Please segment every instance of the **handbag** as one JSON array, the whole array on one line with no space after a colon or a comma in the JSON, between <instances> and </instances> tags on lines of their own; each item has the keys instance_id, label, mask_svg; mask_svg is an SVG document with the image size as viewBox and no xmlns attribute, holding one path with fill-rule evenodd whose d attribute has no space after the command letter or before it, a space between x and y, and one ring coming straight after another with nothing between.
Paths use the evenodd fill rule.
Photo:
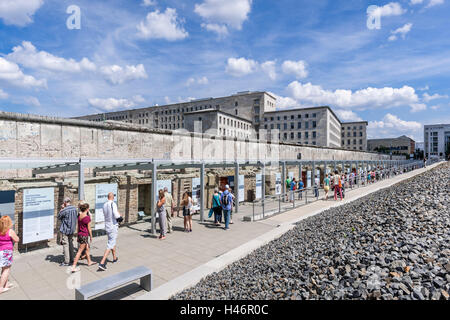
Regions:
<instances>
[{"instance_id":1,"label":"handbag","mask_svg":"<svg viewBox=\"0 0 450 320\"><path fill-rule=\"evenodd\" d=\"M119 223L123 222L123 218L122 216L118 216L120 217L116 218L117 223ZM112 201L111 206L111 208L114 216L113 203Z\"/></svg>"},{"instance_id":2,"label":"handbag","mask_svg":"<svg viewBox=\"0 0 450 320\"><path fill-rule=\"evenodd\" d=\"M212 208L209 210L208 218L212 218L211 217L214 211Z\"/></svg>"}]
</instances>

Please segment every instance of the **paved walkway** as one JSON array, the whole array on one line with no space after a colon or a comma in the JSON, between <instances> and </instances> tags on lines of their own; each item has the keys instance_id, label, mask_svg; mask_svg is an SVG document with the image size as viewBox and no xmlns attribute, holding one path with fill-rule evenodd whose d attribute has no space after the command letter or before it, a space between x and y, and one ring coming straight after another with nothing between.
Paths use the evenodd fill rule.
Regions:
<instances>
[{"instance_id":1,"label":"paved walkway","mask_svg":"<svg viewBox=\"0 0 450 320\"><path fill-rule=\"evenodd\" d=\"M211 219L203 223L194 220L193 233L183 233L183 218L175 218L174 234L168 234L166 240L161 241L149 233L150 223L144 222L120 229L117 247L119 260L116 264L108 263L108 271L98 271L96 265L89 267L82 261L79 281L83 284L138 266L143 265L152 269L154 277L153 290L150 294L140 288L136 282L104 295L98 299L149 299L166 298L178 290L194 283L210 272L221 269L230 263L244 256L256 248L279 236L293 227L292 223L336 205L340 205L423 172L437 165L437 164L417 170L362 188L347 191L345 201L318 201L269 218L258 222L242 222L243 213L233 215L234 223L228 232L213 225ZM0 300L9 299L74 299L74 290L67 286L69 275L66 267L59 267L59 263L62 259L62 247L56 246L27 253L15 254L10 280L17 286L13 289L0 295ZM101 260L106 244L106 236L94 238L92 249L93 260L97 262Z\"/></svg>"}]
</instances>

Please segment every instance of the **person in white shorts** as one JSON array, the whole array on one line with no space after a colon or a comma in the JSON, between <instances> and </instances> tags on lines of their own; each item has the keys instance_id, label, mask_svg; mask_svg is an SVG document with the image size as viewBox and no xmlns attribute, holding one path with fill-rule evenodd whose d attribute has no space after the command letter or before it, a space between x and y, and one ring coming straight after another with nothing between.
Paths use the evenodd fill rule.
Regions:
<instances>
[{"instance_id":1,"label":"person in white shorts","mask_svg":"<svg viewBox=\"0 0 450 320\"><path fill-rule=\"evenodd\" d=\"M107 244L107 248L101 261L99 264L99 269L106 270L106 260L111 251L113 255L113 263L117 262L118 260L116 252L116 242L118 231L119 221L123 220L123 219L118 211L117 205L114 201L114 195L111 191L108 195L108 201L104 204L103 208L103 212L105 220L105 230L107 234L108 240Z\"/></svg>"}]
</instances>

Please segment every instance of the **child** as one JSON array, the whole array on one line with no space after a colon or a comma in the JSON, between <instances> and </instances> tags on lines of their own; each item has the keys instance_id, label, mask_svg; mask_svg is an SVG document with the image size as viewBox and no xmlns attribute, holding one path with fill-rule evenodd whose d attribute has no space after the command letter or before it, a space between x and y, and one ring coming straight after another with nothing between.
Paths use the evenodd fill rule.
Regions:
<instances>
[{"instance_id":1,"label":"child","mask_svg":"<svg viewBox=\"0 0 450 320\"><path fill-rule=\"evenodd\" d=\"M13 260L13 249L14 243L18 243L19 239L15 232L11 229L12 225L12 219L8 216L2 216L0 219L0 265L1 269L0 286L0 294L5 292L11 289L12 285L8 283L8 279L11 267Z\"/></svg>"}]
</instances>

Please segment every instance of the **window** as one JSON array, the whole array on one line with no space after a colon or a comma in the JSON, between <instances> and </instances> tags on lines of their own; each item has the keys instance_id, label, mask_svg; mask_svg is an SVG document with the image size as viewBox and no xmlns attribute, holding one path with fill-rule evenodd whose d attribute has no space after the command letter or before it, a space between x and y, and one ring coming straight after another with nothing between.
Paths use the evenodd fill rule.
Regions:
<instances>
[{"instance_id":1,"label":"window","mask_svg":"<svg viewBox=\"0 0 450 320\"><path fill-rule=\"evenodd\" d=\"M359 130L362 130L363 128L363 126L361 126L360 125Z\"/></svg>"},{"instance_id":2,"label":"window","mask_svg":"<svg viewBox=\"0 0 450 320\"><path fill-rule=\"evenodd\" d=\"M299 113L297 117L299 119L301 119L301 115Z\"/></svg>"},{"instance_id":3,"label":"window","mask_svg":"<svg viewBox=\"0 0 450 320\"><path fill-rule=\"evenodd\" d=\"M291 122L290 125L291 130L295 128L295 126L293 122Z\"/></svg>"},{"instance_id":4,"label":"window","mask_svg":"<svg viewBox=\"0 0 450 320\"><path fill-rule=\"evenodd\" d=\"M316 141L313 141L312 144L315 145L316 145Z\"/></svg>"},{"instance_id":5,"label":"window","mask_svg":"<svg viewBox=\"0 0 450 320\"><path fill-rule=\"evenodd\" d=\"M351 140L349 138L347 141L347 145L350 145L351 144Z\"/></svg>"},{"instance_id":6,"label":"window","mask_svg":"<svg viewBox=\"0 0 450 320\"><path fill-rule=\"evenodd\" d=\"M309 118L309 114L305 114L305 118Z\"/></svg>"},{"instance_id":7,"label":"window","mask_svg":"<svg viewBox=\"0 0 450 320\"><path fill-rule=\"evenodd\" d=\"M271 125L271 129L274 129L274 124L272 123Z\"/></svg>"},{"instance_id":8,"label":"window","mask_svg":"<svg viewBox=\"0 0 450 320\"><path fill-rule=\"evenodd\" d=\"M301 132L298 132L297 134L297 138L300 139L301 139Z\"/></svg>"},{"instance_id":9,"label":"window","mask_svg":"<svg viewBox=\"0 0 450 320\"><path fill-rule=\"evenodd\" d=\"M287 116L284 116L284 120L287 120Z\"/></svg>"},{"instance_id":10,"label":"window","mask_svg":"<svg viewBox=\"0 0 450 320\"><path fill-rule=\"evenodd\" d=\"M308 129L309 127L309 122L305 122L305 129Z\"/></svg>"},{"instance_id":11,"label":"window","mask_svg":"<svg viewBox=\"0 0 450 320\"><path fill-rule=\"evenodd\" d=\"M361 138L359 141L359 144L363 144L363 142Z\"/></svg>"},{"instance_id":12,"label":"window","mask_svg":"<svg viewBox=\"0 0 450 320\"><path fill-rule=\"evenodd\" d=\"M353 132L353 137L356 137L356 132Z\"/></svg>"},{"instance_id":13,"label":"window","mask_svg":"<svg viewBox=\"0 0 450 320\"><path fill-rule=\"evenodd\" d=\"M287 140L287 133L284 133L283 138L284 136L284 140Z\"/></svg>"},{"instance_id":14,"label":"window","mask_svg":"<svg viewBox=\"0 0 450 320\"><path fill-rule=\"evenodd\" d=\"M270 117L270 120L273 121L274 121L274 117Z\"/></svg>"},{"instance_id":15,"label":"window","mask_svg":"<svg viewBox=\"0 0 450 320\"><path fill-rule=\"evenodd\" d=\"M316 131L314 131L312 132L313 138L316 138Z\"/></svg>"},{"instance_id":16,"label":"window","mask_svg":"<svg viewBox=\"0 0 450 320\"><path fill-rule=\"evenodd\" d=\"M238 115L238 110L236 109L235 111L235 115Z\"/></svg>"},{"instance_id":17,"label":"window","mask_svg":"<svg viewBox=\"0 0 450 320\"><path fill-rule=\"evenodd\" d=\"M362 137L363 136L362 132L359 132L359 136Z\"/></svg>"},{"instance_id":18,"label":"window","mask_svg":"<svg viewBox=\"0 0 450 320\"><path fill-rule=\"evenodd\" d=\"M237 107L238 106L238 102L236 101L235 103L235 107Z\"/></svg>"},{"instance_id":19,"label":"window","mask_svg":"<svg viewBox=\"0 0 450 320\"><path fill-rule=\"evenodd\" d=\"M264 118L264 121L267 122L267 118Z\"/></svg>"},{"instance_id":20,"label":"window","mask_svg":"<svg viewBox=\"0 0 450 320\"><path fill-rule=\"evenodd\" d=\"M313 121L312 123L312 127L315 128L316 128L316 121Z\"/></svg>"},{"instance_id":21,"label":"window","mask_svg":"<svg viewBox=\"0 0 450 320\"><path fill-rule=\"evenodd\" d=\"M277 120L280 121L280 117L278 115Z\"/></svg>"},{"instance_id":22,"label":"window","mask_svg":"<svg viewBox=\"0 0 450 320\"><path fill-rule=\"evenodd\" d=\"M309 137L309 132L305 132L305 139L308 139Z\"/></svg>"},{"instance_id":23,"label":"window","mask_svg":"<svg viewBox=\"0 0 450 320\"><path fill-rule=\"evenodd\" d=\"M349 133L351 132L347 132L347 137L350 137L351 134Z\"/></svg>"},{"instance_id":24,"label":"window","mask_svg":"<svg viewBox=\"0 0 450 320\"><path fill-rule=\"evenodd\" d=\"M266 123L264 127L266 129L268 129L268 125Z\"/></svg>"},{"instance_id":25,"label":"window","mask_svg":"<svg viewBox=\"0 0 450 320\"><path fill-rule=\"evenodd\" d=\"M280 127L280 123L277 123L277 128L279 131Z\"/></svg>"},{"instance_id":26,"label":"window","mask_svg":"<svg viewBox=\"0 0 450 320\"><path fill-rule=\"evenodd\" d=\"M284 123L284 127L283 125L285 131L286 129L287 131L287 123Z\"/></svg>"},{"instance_id":27,"label":"window","mask_svg":"<svg viewBox=\"0 0 450 320\"><path fill-rule=\"evenodd\" d=\"M290 135L291 140L294 140L294 134L292 131Z\"/></svg>"},{"instance_id":28,"label":"window","mask_svg":"<svg viewBox=\"0 0 450 320\"><path fill-rule=\"evenodd\" d=\"M356 145L356 139L354 139L353 142L354 145Z\"/></svg>"},{"instance_id":29,"label":"window","mask_svg":"<svg viewBox=\"0 0 450 320\"><path fill-rule=\"evenodd\" d=\"M316 113L313 113L312 116L314 118L316 118ZM314 142L313 144L315 144Z\"/></svg>"},{"instance_id":30,"label":"window","mask_svg":"<svg viewBox=\"0 0 450 320\"><path fill-rule=\"evenodd\" d=\"M298 124L297 129L301 129L301 123L299 120Z\"/></svg>"},{"instance_id":31,"label":"window","mask_svg":"<svg viewBox=\"0 0 450 320\"><path fill-rule=\"evenodd\" d=\"M295 119L294 118L294 115L291 115L291 120Z\"/></svg>"}]
</instances>

